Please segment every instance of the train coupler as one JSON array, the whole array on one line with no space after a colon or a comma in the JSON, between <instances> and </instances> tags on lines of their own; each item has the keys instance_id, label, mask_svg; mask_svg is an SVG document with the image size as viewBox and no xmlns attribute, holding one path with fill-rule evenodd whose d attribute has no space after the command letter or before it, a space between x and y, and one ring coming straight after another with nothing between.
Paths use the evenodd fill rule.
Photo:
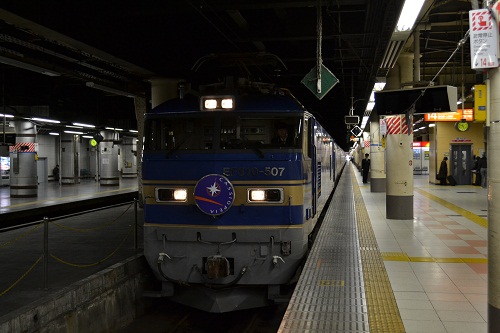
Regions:
<instances>
[{"instance_id":1,"label":"train coupler","mask_svg":"<svg viewBox=\"0 0 500 333\"><path fill-rule=\"evenodd\" d=\"M219 255L215 255L207 258L205 263L205 267L207 274L207 278L212 279L223 278L229 276L231 271L230 264L227 258L223 257Z\"/></svg>"}]
</instances>

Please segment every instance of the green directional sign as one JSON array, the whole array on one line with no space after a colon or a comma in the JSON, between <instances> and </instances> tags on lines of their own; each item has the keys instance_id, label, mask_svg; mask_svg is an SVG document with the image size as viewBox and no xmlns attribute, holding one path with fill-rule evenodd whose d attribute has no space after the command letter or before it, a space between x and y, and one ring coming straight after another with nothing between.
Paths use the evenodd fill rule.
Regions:
<instances>
[{"instance_id":1,"label":"green directional sign","mask_svg":"<svg viewBox=\"0 0 500 333\"><path fill-rule=\"evenodd\" d=\"M321 90L322 91L318 92L317 85L318 76L317 75L317 66L313 67L309 73L301 80L301 83L305 85L317 98L321 100L339 81L331 72L331 71L323 65L321 67Z\"/></svg>"}]
</instances>

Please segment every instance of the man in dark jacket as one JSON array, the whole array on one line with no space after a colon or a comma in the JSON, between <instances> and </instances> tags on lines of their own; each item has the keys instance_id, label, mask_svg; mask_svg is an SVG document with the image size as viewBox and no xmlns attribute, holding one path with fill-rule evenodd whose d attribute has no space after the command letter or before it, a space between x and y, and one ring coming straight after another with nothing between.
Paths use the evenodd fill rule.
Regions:
<instances>
[{"instance_id":1,"label":"man in dark jacket","mask_svg":"<svg viewBox=\"0 0 500 333\"><path fill-rule=\"evenodd\" d=\"M446 185L447 183L448 170L447 163L448 157L445 156L442 161L440 166L438 174L438 178L440 181L440 185Z\"/></svg>"},{"instance_id":2,"label":"man in dark jacket","mask_svg":"<svg viewBox=\"0 0 500 333\"><path fill-rule=\"evenodd\" d=\"M366 152L365 157L362 161L362 169L363 183L367 183L368 181L368 175L370 168L370 163L369 154L367 153Z\"/></svg>"}]
</instances>

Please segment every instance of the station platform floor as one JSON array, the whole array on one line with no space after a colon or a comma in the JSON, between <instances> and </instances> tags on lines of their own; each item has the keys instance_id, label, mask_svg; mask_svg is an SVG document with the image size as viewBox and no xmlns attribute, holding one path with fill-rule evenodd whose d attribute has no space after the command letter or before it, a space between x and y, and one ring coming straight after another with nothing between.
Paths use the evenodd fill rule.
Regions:
<instances>
[{"instance_id":1,"label":"station platform floor","mask_svg":"<svg viewBox=\"0 0 500 333\"><path fill-rule=\"evenodd\" d=\"M59 216L76 212L101 206L110 205L138 198L138 182L137 178L120 178L118 185L110 186L104 186L92 179L82 179L79 184L63 185L53 181L38 184L37 197L27 198L10 198L10 186L0 186L0 229L10 227L37 220L41 220L45 217Z\"/></svg>"},{"instance_id":2,"label":"station platform floor","mask_svg":"<svg viewBox=\"0 0 500 333\"><path fill-rule=\"evenodd\" d=\"M121 178L118 186L104 186L92 179L82 179L80 184L62 185L57 182L53 181L38 184L37 197L29 198L10 198L10 186L0 186L0 214L17 211L32 209L64 203L66 203L93 198L97 196L99 197L115 195L121 193L127 193L138 190L138 183L137 178Z\"/></svg>"},{"instance_id":3,"label":"station platform floor","mask_svg":"<svg viewBox=\"0 0 500 333\"><path fill-rule=\"evenodd\" d=\"M412 220L386 219L386 193L371 193L369 183L363 185L360 172L351 164L347 164L315 242L281 324L279 331L284 333L307 332L332 332L481 333L487 333L487 191L479 186L440 186L429 183L429 175L414 175L414 216Z\"/></svg>"}]
</instances>

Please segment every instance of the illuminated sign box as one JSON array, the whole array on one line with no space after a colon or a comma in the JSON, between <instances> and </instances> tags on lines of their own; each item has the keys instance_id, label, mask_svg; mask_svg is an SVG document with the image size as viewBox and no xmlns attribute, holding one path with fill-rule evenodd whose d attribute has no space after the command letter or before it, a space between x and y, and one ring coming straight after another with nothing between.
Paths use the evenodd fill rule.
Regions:
<instances>
[{"instance_id":1,"label":"illuminated sign box","mask_svg":"<svg viewBox=\"0 0 500 333\"><path fill-rule=\"evenodd\" d=\"M428 141L417 141L413 142L413 148L419 148L426 147L430 147L430 142Z\"/></svg>"},{"instance_id":2,"label":"illuminated sign box","mask_svg":"<svg viewBox=\"0 0 500 333\"><path fill-rule=\"evenodd\" d=\"M463 118L466 121L474 121L474 109L460 109L455 112L428 113L424 115L424 120L428 122L435 122L440 121L444 122L448 121L452 122L461 121Z\"/></svg>"}]
</instances>

